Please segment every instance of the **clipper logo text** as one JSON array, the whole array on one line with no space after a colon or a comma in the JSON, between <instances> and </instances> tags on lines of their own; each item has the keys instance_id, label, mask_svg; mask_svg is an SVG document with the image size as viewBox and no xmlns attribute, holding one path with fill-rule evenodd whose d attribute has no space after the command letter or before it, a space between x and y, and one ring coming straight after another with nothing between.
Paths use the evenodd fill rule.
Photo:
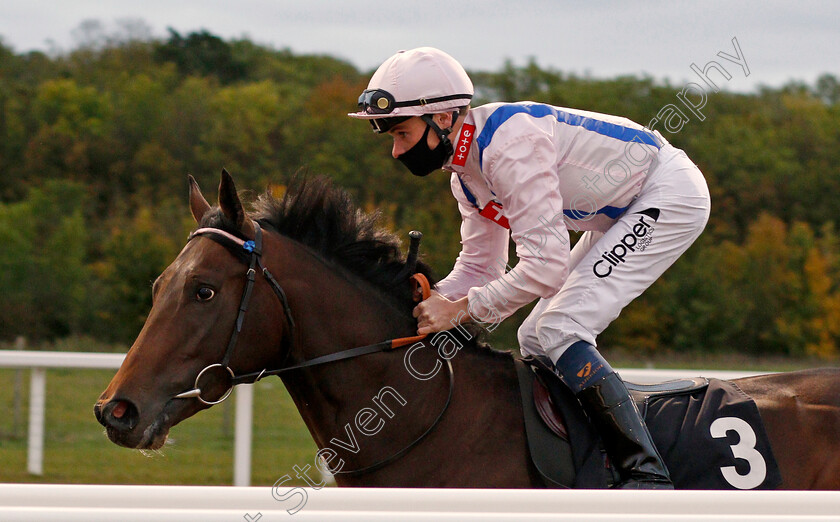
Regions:
<instances>
[{"instance_id":1,"label":"clipper logo text","mask_svg":"<svg viewBox=\"0 0 840 522\"><path fill-rule=\"evenodd\" d=\"M638 222L634 224L630 232L622 237L619 242L606 252L602 254L601 258L593 266L593 271L596 276L600 278L608 277L612 273L613 269L625 261L625 258L629 253L637 251L644 251L652 241L652 236L654 229L653 223L644 220L656 219L640 212Z\"/></svg>"}]
</instances>

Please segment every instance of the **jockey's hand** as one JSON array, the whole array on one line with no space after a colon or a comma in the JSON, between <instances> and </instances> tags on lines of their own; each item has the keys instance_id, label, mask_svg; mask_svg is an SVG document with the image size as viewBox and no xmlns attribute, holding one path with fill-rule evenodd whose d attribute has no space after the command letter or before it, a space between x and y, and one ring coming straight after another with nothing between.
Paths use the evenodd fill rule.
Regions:
<instances>
[{"instance_id":1,"label":"jockey's hand","mask_svg":"<svg viewBox=\"0 0 840 522\"><path fill-rule=\"evenodd\" d=\"M451 329L458 325L452 321L468 313L468 298L464 297L456 301L451 301L435 291L432 291L430 297L416 306L413 311L413 316L417 318L418 326L417 335L422 335L434 333Z\"/></svg>"}]
</instances>

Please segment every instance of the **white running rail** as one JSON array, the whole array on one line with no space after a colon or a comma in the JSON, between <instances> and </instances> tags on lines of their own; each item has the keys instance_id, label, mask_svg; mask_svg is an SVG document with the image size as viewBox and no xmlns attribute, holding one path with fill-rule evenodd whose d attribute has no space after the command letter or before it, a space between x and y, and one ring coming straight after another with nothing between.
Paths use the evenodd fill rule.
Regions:
<instances>
[{"instance_id":1,"label":"white running rail","mask_svg":"<svg viewBox=\"0 0 840 522\"><path fill-rule=\"evenodd\" d=\"M233 487L0 484L0 519L7 521L51 521L76 522L119 521L123 522L176 521L228 522L233 521L267 522L284 520L353 522L416 521L452 522L471 521L533 521L692 522L747 521L751 522L840 521L840 492L774 491L719 491L533 490L326 488L322 489L298 488L294 495L264 487L240 488ZM288 512L298 508L293 517Z\"/></svg>"}]
</instances>

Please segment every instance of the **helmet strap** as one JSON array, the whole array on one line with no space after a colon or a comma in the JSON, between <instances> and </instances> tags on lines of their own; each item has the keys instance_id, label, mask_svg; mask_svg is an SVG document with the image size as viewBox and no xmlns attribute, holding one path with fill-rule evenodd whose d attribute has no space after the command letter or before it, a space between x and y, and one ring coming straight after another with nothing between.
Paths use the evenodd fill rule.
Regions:
<instances>
[{"instance_id":1,"label":"helmet strap","mask_svg":"<svg viewBox=\"0 0 840 522\"><path fill-rule=\"evenodd\" d=\"M441 129L434 121L431 114L425 114L419 117L426 122L429 127L433 130L440 140L446 152L447 157L451 156L454 152L454 147L449 138L460 111L452 111L452 121L449 127L445 129Z\"/></svg>"}]
</instances>

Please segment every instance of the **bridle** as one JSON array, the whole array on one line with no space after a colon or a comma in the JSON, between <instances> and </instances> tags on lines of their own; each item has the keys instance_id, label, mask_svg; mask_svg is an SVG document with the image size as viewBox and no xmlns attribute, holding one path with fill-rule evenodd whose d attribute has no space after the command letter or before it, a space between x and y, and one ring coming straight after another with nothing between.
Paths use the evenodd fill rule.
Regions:
<instances>
[{"instance_id":1,"label":"bridle","mask_svg":"<svg viewBox=\"0 0 840 522\"><path fill-rule=\"evenodd\" d=\"M278 375L290 371L356 357L372 353L396 349L423 340L426 335L393 339L370 345L350 349L319 357L294 365L272 370L264 369L258 372L236 375L229 365L230 360L236 346L249 305L256 279L256 273L258 268L281 303L289 333L284 338L284 361L289 357L295 335L295 322L285 293L282 287L268 269L262 263L262 232L258 222L253 222L255 231L255 240L244 240L223 230L214 228L200 228L191 234L188 241L200 236L205 236L219 243L232 251L238 257L244 254L248 256L245 287L240 302L237 318L222 361L209 365L200 371L196 378L194 388L174 396L174 398L195 398L207 405L219 404L228 397L235 385L242 384L252 384L267 376ZM199 381L203 375L218 367L224 376L225 371L229 376L229 386L220 398L212 400L202 396ZM428 295L429 283L422 274L414 274L415 280L421 285L424 297Z\"/></svg>"},{"instance_id":2,"label":"bridle","mask_svg":"<svg viewBox=\"0 0 840 522\"><path fill-rule=\"evenodd\" d=\"M240 259L243 254L248 256L248 269L246 273L246 283L240 301L237 318L222 361L209 365L200 371L196 378L194 388L175 396L174 398L196 398L205 405L213 405L223 402L230 394L236 384L253 383L259 380L266 371L260 372L255 376L248 374L237 376L229 366L230 359L236 346L250 301L256 279L256 269L259 268L282 305L289 332L283 339L287 339L284 359L288 357L295 334L295 323L284 290L267 268L263 266L261 259L262 251L262 232L258 223L254 222L255 232L255 240L244 240L225 231L213 228L200 228L189 235L188 242L197 237L205 236L228 248ZM203 397L199 382L204 374L216 368L220 369L223 377L229 376L229 385L220 398L213 400Z\"/></svg>"},{"instance_id":3,"label":"bridle","mask_svg":"<svg viewBox=\"0 0 840 522\"><path fill-rule=\"evenodd\" d=\"M237 343L255 284L257 268L261 272L282 305L284 316L289 332L283 337L284 351L283 362L287 360L291 353L295 337L295 322L284 290L262 261L262 230L257 222L253 221L255 236L253 240L245 240L223 230L214 228L200 228L189 235L188 242L197 237L203 236L213 240L230 250L240 260L247 256L246 284L242 294L235 324L224 355L221 362L211 364L202 369L196 377L193 388L174 396L173 399L195 398L205 405L211 406L223 402L237 384L252 384L267 376L278 375L291 371L404 347L424 339L426 335L407 337L388 340L378 343L349 349L318 357L290 366L237 375L230 367L229 363ZM399 458L415 446L435 428L450 404L454 388L454 374L451 363L448 359L445 364L449 375L449 393L443 409L429 428L409 445L390 457L364 468L350 471L336 471L332 474L359 474L375 470ZM215 370L228 383L228 387L218 399L203 397L200 382L205 375ZM414 274L410 277L425 300L430 294L429 283L422 274ZM413 270L420 238L413 235L408 267Z\"/></svg>"}]
</instances>

